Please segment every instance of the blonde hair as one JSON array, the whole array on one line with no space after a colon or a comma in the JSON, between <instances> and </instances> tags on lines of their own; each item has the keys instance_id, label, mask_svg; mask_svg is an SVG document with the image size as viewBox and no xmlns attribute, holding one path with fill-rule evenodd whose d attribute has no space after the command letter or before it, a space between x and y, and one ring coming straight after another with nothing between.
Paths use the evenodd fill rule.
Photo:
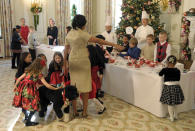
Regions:
<instances>
[{"instance_id":1,"label":"blonde hair","mask_svg":"<svg viewBox=\"0 0 195 131\"><path fill-rule=\"evenodd\" d=\"M167 37L167 32L166 31L162 31L158 34L161 35L166 35Z\"/></svg>"},{"instance_id":2,"label":"blonde hair","mask_svg":"<svg viewBox=\"0 0 195 131\"><path fill-rule=\"evenodd\" d=\"M29 26L29 30L30 29L34 30L35 29L34 26Z\"/></svg>"},{"instance_id":3,"label":"blonde hair","mask_svg":"<svg viewBox=\"0 0 195 131\"><path fill-rule=\"evenodd\" d=\"M41 58L36 58L30 66L26 68L25 72L28 73L32 74L33 75L39 75L42 71L42 70L44 67L45 66L41 64L42 60Z\"/></svg>"},{"instance_id":4,"label":"blonde hair","mask_svg":"<svg viewBox=\"0 0 195 131\"><path fill-rule=\"evenodd\" d=\"M153 34L149 34L149 36L148 34L146 38L149 38L154 39L154 35Z\"/></svg>"},{"instance_id":5,"label":"blonde hair","mask_svg":"<svg viewBox=\"0 0 195 131\"><path fill-rule=\"evenodd\" d=\"M138 40L135 38L131 38L130 40L130 44L138 45L136 44L138 44Z\"/></svg>"},{"instance_id":6,"label":"blonde hair","mask_svg":"<svg viewBox=\"0 0 195 131\"><path fill-rule=\"evenodd\" d=\"M49 26L52 26L50 25L50 21L51 19L54 24L55 26L55 22L53 18L49 18Z\"/></svg>"},{"instance_id":7,"label":"blonde hair","mask_svg":"<svg viewBox=\"0 0 195 131\"><path fill-rule=\"evenodd\" d=\"M25 20L25 18L20 18L20 22L22 20Z\"/></svg>"}]
</instances>

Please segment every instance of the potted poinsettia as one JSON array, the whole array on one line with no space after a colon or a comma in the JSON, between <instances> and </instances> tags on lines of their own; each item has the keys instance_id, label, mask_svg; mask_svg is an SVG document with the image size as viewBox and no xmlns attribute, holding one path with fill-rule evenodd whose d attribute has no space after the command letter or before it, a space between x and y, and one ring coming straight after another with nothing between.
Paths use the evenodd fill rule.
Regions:
<instances>
[{"instance_id":1,"label":"potted poinsettia","mask_svg":"<svg viewBox=\"0 0 195 131\"><path fill-rule=\"evenodd\" d=\"M37 30L37 26L39 23L39 13L43 12L42 11L42 6L41 8L40 4L36 3L33 3L31 6L31 11L33 14L34 18L34 22L35 30Z\"/></svg>"}]
</instances>

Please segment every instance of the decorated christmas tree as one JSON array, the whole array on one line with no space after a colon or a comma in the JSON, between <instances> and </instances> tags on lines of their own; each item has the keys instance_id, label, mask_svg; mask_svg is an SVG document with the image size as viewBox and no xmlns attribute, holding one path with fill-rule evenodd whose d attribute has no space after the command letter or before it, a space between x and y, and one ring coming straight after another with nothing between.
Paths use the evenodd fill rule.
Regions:
<instances>
[{"instance_id":1,"label":"decorated christmas tree","mask_svg":"<svg viewBox=\"0 0 195 131\"><path fill-rule=\"evenodd\" d=\"M121 44L122 44L122 37L125 33L126 35L125 28L131 26L134 30L134 34L136 30L141 24L142 26L141 19L142 11L144 10L148 13L150 17L149 21L149 25L152 26L155 32L155 41L159 40L157 38L159 32L163 30L163 24L160 24L160 10L159 1L153 2L153 0L123 0L123 3L121 7L122 13L121 22L120 20L119 26L116 30L116 32L118 36L118 43Z\"/></svg>"}]
</instances>

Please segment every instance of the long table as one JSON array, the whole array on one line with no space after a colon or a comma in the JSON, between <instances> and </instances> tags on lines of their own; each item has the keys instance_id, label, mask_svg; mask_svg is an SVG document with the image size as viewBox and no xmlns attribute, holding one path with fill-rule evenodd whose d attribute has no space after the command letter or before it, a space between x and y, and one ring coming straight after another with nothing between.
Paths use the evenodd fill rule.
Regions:
<instances>
[{"instance_id":1,"label":"long table","mask_svg":"<svg viewBox=\"0 0 195 131\"><path fill-rule=\"evenodd\" d=\"M141 108L159 117L165 117L168 113L166 105L161 104L160 99L161 94L163 86L163 78L158 75L157 70L160 70L159 69L148 67L146 67L138 69L126 66L126 62L122 62L124 63L122 65L118 64L106 64L106 68L105 70L103 79L102 88L105 92L109 94L125 101L131 104ZM184 103L181 105L177 106L178 112L182 112L192 110L190 109L195 109L195 72L190 72L186 73L181 73L181 77L180 84L184 93L185 99Z\"/></svg>"},{"instance_id":2,"label":"long table","mask_svg":"<svg viewBox=\"0 0 195 131\"><path fill-rule=\"evenodd\" d=\"M64 52L64 46L55 46L43 44L41 44L41 45L36 47L36 55L41 54L42 53L46 55L47 59L47 63L48 67L50 63L53 59L53 56L56 51L63 53L61 54L64 55L63 50ZM28 52L29 50L28 51L28 46L22 46L22 51L24 52Z\"/></svg>"}]
</instances>

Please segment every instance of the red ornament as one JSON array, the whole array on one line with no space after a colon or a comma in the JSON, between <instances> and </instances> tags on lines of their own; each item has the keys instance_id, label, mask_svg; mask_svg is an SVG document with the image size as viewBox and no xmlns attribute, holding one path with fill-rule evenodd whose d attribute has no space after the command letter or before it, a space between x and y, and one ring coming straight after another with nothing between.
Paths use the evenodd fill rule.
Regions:
<instances>
[{"instance_id":1,"label":"red ornament","mask_svg":"<svg viewBox=\"0 0 195 131\"><path fill-rule=\"evenodd\" d=\"M151 67L155 67L155 62L154 64L153 62L148 65Z\"/></svg>"},{"instance_id":2,"label":"red ornament","mask_svg":"<svg viewBox=\"0 0 195 131\"><path fill-rule=\"evenodd\" d=\"M140 68L140 64L135 64L135 68Z\"/></svg>"},{"instance_id":3,"label":"red ornament","mask_svg":"<svg viewBox=\"0 0 195 131\"><path fill-rule=\"evenodd\" d=\"M146 60L145 62L146 64L150 64L152 62L150 60Z\"/></svg>"},{"instance_id":4,"label":"red ornament","mask_svg":"<svg viewBox=\"0 0 195 131\"><path fill-rule=\"evenodd\" d=\"M128 64L127 62L128 66L132 66L133 64L129 62Z\"/></svg>"}]
</instances>

